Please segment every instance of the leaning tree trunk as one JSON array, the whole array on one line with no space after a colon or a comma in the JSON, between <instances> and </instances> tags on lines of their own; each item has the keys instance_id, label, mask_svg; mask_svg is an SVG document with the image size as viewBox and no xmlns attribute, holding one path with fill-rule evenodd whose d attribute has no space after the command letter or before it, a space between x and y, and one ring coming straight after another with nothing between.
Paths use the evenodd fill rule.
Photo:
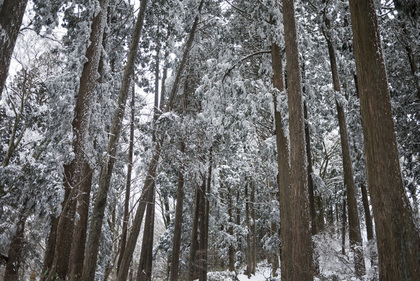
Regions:
<instances>
[{"instance_id":1,"label":"leaning tree trunk","mask_svg":"<svg viewBox=\"0 0 420 281\"><path fill-rule=\"evenodd\" d=\"M278 173L277 181L278 181L280 211L281 221L280 234L282 242L281 257L281 280L292 280L292 256L291 215L291 209L290 200L291 200L290 177L289 142L282 124L282 116L278 109L278 101L275 93L273 97L275 120L277 153ZM273 75L273 86L281 93L284 89L282 60L279 47L275 42L271 46L272 65Z\"/></svg>"},{"instance_id":2,"label":"leaning tree trunk","mask_svg":"<svg viewBox=\"0 0 420 281\"><path fill-rule=\"evenodd\" d=\"M100 239L101 230L112 173L117 152L117 148L122 128L122 123L124 116L126 103L133 74L135 60L137 56L138 48L146 10L147 0L140 2L140 7L136 24L133 32L133 36L128 55L127 63L124 69L121 87L118 98L118 106L114 114L112 128L111 128L109 141L107 149L107 157L104 161L100 175L99 185L95 203L92 213L92 218L84 262L82 277L83 280L93 280L95 275L97 257ZM128 265L126 270L128 271Z\"/></svg>"},{"instance_id":3,"label":"leaning tree trunk","mask_svg":"<svg viewBox=\"0 0 420 281\"><path fill-rule=\"evenodd\" d=\"M293 280L313 280L313 259L312 240L310 226L307 173L303 110L300 70L296 26L294 12L294 0L283 0L283 7L284 28L286 56L287 63L286 68L288 80L287 84L289 113L290 149L290 169L291 173L290 180L291 189L292 217L292 271Z\"/></svg>"},{"instance_id":4,"label":"leaning tree trunk","mask_svg":"<svg viewBox=\"0 0 420 281\"><path fill-rule=\"evenodd\" d=\"M354 253L354 266L357 278L359 278L366 273L365 266L361 233L356 196L356 189L354 179L348 135L344 107L336 98L336 106L338 119L342 153L344 177L344 184L346 188L348 212L349 230L349 239L351 251ZM331 28L330 20L325 16L325 24L327 29L324 33L324 37L326 38L330 62L331 71L333 80L333 85L336 95L341 95L341 87L338 72L338 66L330 30Z\"/></svg>"},{"instance_id":5,"label":"leaning tree trunk","mask_svg":"<svg viewBox=\"0 0 420 281\"><path fill-rule=\"evenodd\" d=\"M414 218L403 184L399 161L398 153L386 72L382 51L374 0L350 0L350 7L357 75L361 108L367 171L367 178L374 216L378 247L379 269L379 280L420 280L420 238L414 222Z\"/></svg>"},{"instance_id":6,"label":"leaning tree trunk","mask_svg":"<svg viewBox=\"0 0 420 281\"><path fill-rule=\"evenodd\" d=\"M13 52L22 22L24 13L28 2L28 0L4 0L2 5L0 5L0 34L2 34L0 37L0 99L2 94L8 74L11 60Z\"/></svg>"}]
</instances>

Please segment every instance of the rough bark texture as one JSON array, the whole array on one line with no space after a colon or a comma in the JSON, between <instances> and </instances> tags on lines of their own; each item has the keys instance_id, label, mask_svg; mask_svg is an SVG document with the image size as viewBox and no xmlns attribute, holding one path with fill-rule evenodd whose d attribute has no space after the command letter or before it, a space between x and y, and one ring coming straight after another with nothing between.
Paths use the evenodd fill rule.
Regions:
<instances>
[{"instance_id":1,"label":"rough bark texture","mask_svg":"<svg viewBox=\"0 0 420 281\"><path fill-rule=\"evenodd\" d=\"M278 110L278 104L276 94L273 98L275 113L276 142L277 150L278 176L279 200L281 221L280 234L282 242L281 257L281 276L282 280L292 280L292 272L291 253L292 249L291 222L291 211L290 200L291 200L290 179L289 142L283 127L281 114ZM273 84L275 88L281 92L284 90L283 71L282 60L279 47L276 43L271 44L272 67L273 73Z\"/></svg>"},{"instance_id":2,"label":"rough bark texture","mask_svg":"<svg viewBox=\"0 0 420 281\"><path fill-rule=\"evenodd\" d=\"M117 102L118 106L114 114L107 151L108 158L104 162L102 168L99 182L99 186L96 199L92 213L91 228L89 234L88 242L84 262L82 277L83 280L94 280L99 243L103 218L114 164L117 151L117 147L122 127L122 122L124 115L126 102L131 82L135 60L137 54L140 37L146 10L147 0L141 1L137 21L135 27L126 65L123 73L122 83ZM125 275L126 277L128 270L128 266L127 266Z\"/></svg>"},{"instance_id":3,"label":"rough bark texture","mask_svg":"<svg viewBox=\"0 0 420 281\"><path fill-rule=\"evenodd\" d=\"M294 0L283 0L283 11L285 42L286 56L287 63L286 68L288 80L287 84L289 113L290 149L290 178L292 211L292 252L293 280L313 280L313 258L312 241L310 229L310 224L307 175L304 127L303 108L298 48L296 26L294 12Z\"/></svg>"},{"instance_id":4,"label":"rough bark texture","mask_svg":"<svg viewBox=\"0 0 420 281\"><path fill-rule=\"evenodd\" d=\"M353 170L351 159L345 112L343 107L336 99L336 106L339 125L340 137L342 154L344 177L344 184L346 188L348 212L350 248L354 254L354 264L356 275L359 278L366 273L363 255L362 241L359 216L358 212ZM341 88L338 71L338 67L333 42L330 36L330 20L325 16L325 22L328 29L324 34L327 42L328 51L330 60L330 64L333 81L333 86L337 95L341 95Z\"/></svg>"},{"instance_id":5,"label":"rough bark texture","mask_svg":"<svg viewBox=\"0 0 420 281\"><path fill-rule=\"evenodd\" d=\"M56 238L56 234L58 225L59 217L52 216L51 219L51 225L50 232L48 238L47 245L44 258L43 267L41 274L41 279L39 280L45 280L45 278L48 274L50 269L51 269L53 262L55 246Z\"/></svg>"},{"instance_id":6,"label":"rough bark texture","mask_svg":"<svg viewBox=\"0 0 420 281\"><path fill-rule=\"evenodd\" d=\"M92 182L92 175L93 171L87 162L85 162L82 172L83 181L79 187L79 194L77 198L77 207L76 211L78 215L79 219L75 221L73 237L72 242L72 246L70 251L69 266L69 280L80 280L81 275L83 267L85 245L87 234L88 218L89 214L90 194Z\"/></svg>"},{"instance_id":7,"label":"rough bark texture","mask_svg":"<svg viewBox=\"0 0 420 281\"><path fill-rule=\"evenodd\" d=\"M0 8L0 76L0 99L2 94L8 74L9 69L12 55L18 35L22 22L23 17L28 1L29 0L4 0L4 1Z\"/></svg>"},{"instance_id":8,"label":"rough bark texture","mask_svg":"<svg viewBox=\"0 0 420 281\"><path fill-rule=\"evenodd\" d=\"M420 280L420 238L415 226L413 217L403 184L398 157L398 153L385 66L382 52L381 43L376 14L373 0L350 0L350 7L357 75L362 117L362 121L366 159L368 188L370 193L375 223L378 247L379 269L379 280Z\"/></svg>"}]
</instances>

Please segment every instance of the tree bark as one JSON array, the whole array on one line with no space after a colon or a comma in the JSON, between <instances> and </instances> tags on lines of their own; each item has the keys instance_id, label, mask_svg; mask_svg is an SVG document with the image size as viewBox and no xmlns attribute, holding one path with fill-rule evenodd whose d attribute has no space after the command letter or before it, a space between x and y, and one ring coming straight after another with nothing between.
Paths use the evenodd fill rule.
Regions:
<instances>
[{"instance_id":1,"label":"tree bark","mask_svg":"<svg viewBox=\"0 0 420 281\"><path fill-rule=\"evenodd\" d=\"M288 80L287 84L289 113L290 147L290 172L291 170L290 182L292 193L291 199L292 207L292 254L293 280L313 280L313 257L312 242L310 225L307 173L303 110L300 70L296 26L294 12L294 0L283 0L283 11L285 42L286 57L287 63L286 68Z\"/></svg>"},{"instance_id":2,"label":"tree bark","mask_svg":"<svg viewBox=\"0 0 420 281\"><path fill-rule=\"evenodd\" d=\"M346 211L347 203L345 199L343 199L342 204L342 227L341 231L342 249L342 255L345 255L346 253L345 247L346 235L346 230L347 216ZM338 220L337 221L338 223Z\"/></svg>"},{"instance_id":3,"label":"tree bark","mask_svg":"<svg viewBox=\"0 0 420 281\"><path fill-rule=\"evenodd\" d=\"M11 59L22 22L24 14L28 1L29 0L4 0L2 5L0 7L0 34L2 34L0 37L0 100L5 85L9 70Z\"/></svg>"},{"instance_id":4,"label":"tree bark","mask_svg":"<svg viewBox=\"0 0 420 281\"><path fill-rule=\"evenodd\" d=\"M276 93L273 97L275 120L277 153L278 175L277 179L279 192L279 200L281 221L280 234L282 243L281 254L281 276L282 280L292 280L292 255L291 216L291 209L290 202L291 198L290 181L289 141L285 133L282 123L282 118L281 114L278 110L278 103ZM274 43L271 46L272 65L273 75L273 85L280 93L284 91L283 72L282 60L279 46Z\"/></svg>"},{"instance_id":5,"label":"tree bark","mask_svg":"<svg viewBox=\"0 0 420 281\"><path fill-rule=\"evenodd\" d=\"M100 175L99 186L96 199L92 213L92 217L88 241L84 263L82 277L83 280L93 280L95 275L98 250L99 246L101 229L102 225L110 183L117 151L117 147L122 127L122 123L125 111L125 106L133 73L135 60L137 55L141 32L146 10L147 0L140 2L140 7L137 20L133 34L133 36L128 55L127 63L124 70L121 87L118 98L118 106L114 114L112 128L111 128L109 141L107 149L107 157L104 161ZM126 270L128 272L128 265Z\"/></svg>"},{"instance_id":6,"label":"tree bark","mask_svg":"<svg viewBox=\"0 0 420 281\"><path fill-rule=\"evenodd\" d=\"M395 133L385 66L382 52L381 43L376 14L373 0L350 0L350 7L355 57L361 108L367 171L367 178L375 222L378 247L379 269L379 280L420 280L420 237L414 223L414 218L403 184L398 155L397 143Z\"/></svg>"}]
</instances>

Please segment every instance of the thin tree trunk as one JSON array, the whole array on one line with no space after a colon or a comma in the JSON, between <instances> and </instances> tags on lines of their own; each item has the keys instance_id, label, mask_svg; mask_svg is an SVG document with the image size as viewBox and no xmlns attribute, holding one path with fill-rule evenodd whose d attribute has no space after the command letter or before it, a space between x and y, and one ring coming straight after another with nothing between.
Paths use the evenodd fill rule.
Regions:
<instances>
[{"instance_id":1,"label":"thin tree trunk","mask_svg":"<svg viewBox=\"0 0 420 281\"><path fill-rule=\"evenodd\" d=\"M289 142L282 124L282 118L281 114L278 110L278 103L276 93L273 97L275 120L277 153L278 173L277 182L278 180L279 196L279 200L281 221L280 234L282 243L281 254L281 276L282 280L292 280L292 257L291 214L291 209L290 170L289 147ZM280 93L284 91L283 72L282 60L279 47L276 43L271 44L272 67L273 71L273 85Z\"/></svg>"},{"instance_id":2,"label":"thin tree trunk","mask_svg":"<svg viewBox=\"0 0 420 281\"><path fill-rule=\"evenodd\" d=\"M367 191L365 183L362 183L361 186L362 200L364 208L365 218L366 225L367 237L368 241L371 241L373 238L373 225L371 216L370 211L368 198Z\"/></svg>"},{"instance_id":3,"label":"thin tree trunk","mask_svg":"<svg viewBox=\"0 0 420 281\"><path fill-rule=\"evenodd\" d=\"M152 273L152 260L153 248L154 226L154 212L155 206L154 202L155 198L155 184L154 180L151 187L148 192L147 203L147 207L145 223L143 234L142 248L140 256L139 264L138 268L136 281L151 281Z\"/></svg>"},{"instance_id":4,"label":"thin tree trunk","mask_svg":"<svg viewBox=\"0 0 420 281\"><path fill-rule=\"evenodd\" d=\"M283 11L285 42L286 57L287 63L286 68L288 80L287 84L289 112L290 144L290 183L292 191L291 201L292 205L292 252L293 280L313 280L313 256L309 209L308 190L305 143L303 109L298 49L296 27L294 12L294 0L283 0Z\"/></svg>"},{"instance_id":5,"label":"thin tree trunk","mask_svg":"<svg viewBox=\"0 0 420 281\"><path fill-rule=\"evenodd\" d=\"M4 32L4 36L0 36L0 100L5 85L9 70L11 60L13 52L22 22L24 13L28 2L28 0L4 0L0 8L0 34Z\"/></svg>"},{"instance_id":6,"label":"thin tree trunk","mask_svg":"<svg viewBox=\"0 0 420 281\"><path fill-rule=\"evenodd\" d=\"M171 264L170 269L171 267L170 279L168 280L174 281L178 280L179 262L181 242L182 224L183 207L184 185L184 178L183 169L185 168L181 164L178 171L178 178L176 206L175 214L174 227L173 249L172 253ZM185 143L181 140L179 150L182 155L185 151Z\"/></svg>"},{"instance_id":7,"label":"thin tree trunk","mask_svg":"<svg viewBox=\"0 0 420 281\"><path fill-rule=\"evenodd\" d=\"M232 193L231 189L228 184L227 191L228 210L229 222L228 233L232 238L233 236L233 222L234 224L233 217L233 206ZM229 255L229 262L228 267L230 272L234 272L235 270L235 250L233 242L229 243L229 250L228 248Z\"/></svg>"},{"instance_id":8,"label":"thin tree trunk","mask_svg":"<svg viewBox=\"0 0 420 281\"><path fill-rule=\"evenodd\" d=\"M104 160L100 176L99 185L96 199L92 213L91 228L89 234L88 242L84 262L82 280L93 280L95 275L98 250L102 225L110 183L117 151L117 147L122 127L122 122L124 117L125 107L133 72L135 60L137 56L138 47L142 28L146 10L147 0L140 2L140 7L137 20L133 34L133 36L128 55L127 63L125 67L118 99L118 106L114 114L113 123L111 130L107 151L108 158ZM127 265L126 272L129 270Z\"/></svg>"},{"instance_id":9,"label":"thin tree trunk","mask_svg":"<svg viewBox=\"0 0 420 281\"><path fill-rule=\"evenodd\" d=\"M342 204L342 227L341 231L342 245L342 255L345 255L346 253L345 249L346 233L347 213L346 215L346 213L347 203L345 199L343 199Z\"/></svg>"},{"instance_id":10,"label":"thin tree trunk","mask_svg":"<svg viewBox=\"0 0 420 281\"><path fill-rule=\"evenodd\" d=\"M48 238L47 245L44 258L43 267L41 274L41 279L39 280L45 280L45 277L48 275L53 263L54 253L55 249L56 235L58 225L59 217L52 216L51 219L51 227L50 232Z\"/></svg>"},{"instance_id":11,"label":"thin tree trunk","mask_svg":"<svg viewBox=\"0 0 420 281\"><path fill-rule=\"evenodd\" d=\"M193 219L191 239L189 259L188 268L188 281L193 281L199 277L197 262L196 258L197 254L199 240L198 242L198 231L200 215L199 212L199 206L204 202L201 202L201 187L197 184L195 195L194 214Z\"/></svg>"},{"instance_id":12,"label":"thin tree trunk","mask_svg":"<svg viewBox=\"0 0 420 281\"><path fill-rule=\"evenodd\" d=\"M124 210L122 230L121 239L121 243L117 265L117 273L118 273L122 258L124 254L126 245L128 227L129 215L129 210L132 174L133 163L134 141L134 129L135 107L135 89L134 84L132 90L131 109L130 132L130 141L128 155L127 175L126 180L125 201L124 206Z\"/></svg>"},{"instance_id":13,"label":"thin tree trunk","mask_svg":"<svg viewBox=\"0 0 420 281\"><path fill-rule=\"evenodd\" d=\"M354 181L353 169L351 160L351 156L346 122L346 118L343 106L336 99L336 107L339 124L344 174L344 184L346 189L348 209L349 231L349 238L351 251L354 253L354 264L356 275L359 278L365 274L365 267L361 232L357 204L356 193L356 189ZM324 33L324 37L326 38L330 61L334 89L337 95L341 95L341 88L335 51L330 33L331 26L329 19L325 16L325 22L327 29Z\"/></svg>"},{"instance_id":14,"label":"thin tree trunk","mask_svg":"<svg viewBox=\"0 0 420 281\"><path fill-rule=\"evenodd\" d=\"M382 53L381 42L375 9L374 0L350 0L350 7L355 57L361 108L367 171L367 178L374 216L378 246L379 266L379 280L420 280L420 237L414 223L414 217L404 187L400 167L394 126L385 66Z\"/></svg>"},{"instance_id":15,"label":"thin tree trunk","mask_svg":"<svg viewBox=\"0 0 420 281\"><path fill-rule=\"evenodd\" d=\"M252 263L251 272L254 276L255 274L257 264L256 257L257 253L256 252L256 223L255 202L255 185L253 181L251 181L251 188L250 201L252 209L251 210L251 215L252 223L251 227L252 241L251 250L252 248L251 255L251 259Z\"/></svg>"},{"instance_id":16,"label":"thin tree trunk","mask_svg":"<svg viewBox=\"0 0 420 281\"><path fill-rule=\"evenodd\" d=\"M248 191L249 181L246 180L245 187L245 216L247 231L246 242L247 240L246 251L246 255L247 259L246 266L246 274L249 280L250 276L251 278L252 270L252 258L251 239L251 235L250 214L250 205L249 200L250 202Z\"/></svg>"}]
</instances>

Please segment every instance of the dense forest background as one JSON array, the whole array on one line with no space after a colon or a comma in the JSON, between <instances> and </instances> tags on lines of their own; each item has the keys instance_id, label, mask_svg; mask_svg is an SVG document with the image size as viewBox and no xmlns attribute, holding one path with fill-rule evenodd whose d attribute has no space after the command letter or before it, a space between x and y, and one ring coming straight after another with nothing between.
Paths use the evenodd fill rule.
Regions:
<instances>
[{"instance_id":1,"label":"dense forest background","mask_svg":"<svg viewBox=\"0 0 420 281\"><path fill-rule=\"evenodd\" d=\"M238 273L252 277L261 265L269 269L269 280L420 280L420 3L415 0L154 0L0 0L0 277L7 280L237 280Z\"/></svg>"}]
</instances>

